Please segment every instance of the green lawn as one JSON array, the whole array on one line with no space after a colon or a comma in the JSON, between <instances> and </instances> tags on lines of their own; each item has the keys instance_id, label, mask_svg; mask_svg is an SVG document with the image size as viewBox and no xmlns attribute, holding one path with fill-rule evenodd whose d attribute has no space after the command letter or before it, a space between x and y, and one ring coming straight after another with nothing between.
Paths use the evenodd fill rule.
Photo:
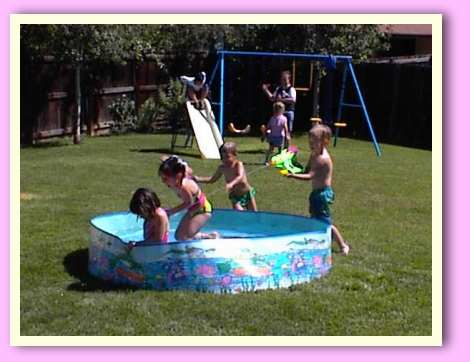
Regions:
<instances>
[{"instance_id":1,"label":"green lawn","mask_svg":"<svg viewBox=\"0 0 470 362\"><path fill-rule=\"evenodd\" d=\"M87 250L89 242L89 219L97 214L127 209L130 196L137 187L144 186L156 189L164 206L174 205L178 200L160 181L156 175L160 155L169 147L169 135L130 135L85 139L79 147L64 143L21 149L21 335L431 335L431 152L387 145L383 145L383 157L378 160L369 142L341 139L336 149L331 149L335 165L334 186L337 195L334 210L335 222L353 248L348 258L334 252L333 269L327 277L288 289L229 295L215 295L184 292L163 292L114 288L94 281L87 274ZM282 177L273 169L264 169L258 165L263 160L265 145L256 138L237 138L240 159L245 162L250 181L257 189L257 201L260 209L307 215L309 184ZM180 151L198 175L211 175L219 162L200 160L196 147ZM221 182L203 188L217 207L231 207ZM300 148L300 161L305 162L308 156L307 138L303 136L293 140Z\"/></svg>"}]
</instances>

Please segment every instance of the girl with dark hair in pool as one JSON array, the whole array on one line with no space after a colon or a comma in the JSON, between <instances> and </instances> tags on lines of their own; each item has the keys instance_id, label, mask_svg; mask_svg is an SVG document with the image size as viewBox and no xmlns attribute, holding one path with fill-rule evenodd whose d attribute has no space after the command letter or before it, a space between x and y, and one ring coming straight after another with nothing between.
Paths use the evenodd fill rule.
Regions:
<instances>
[{"instance_id":1,"label":"girl with dark hair in pool","mask_svg":"<svg viewBox=\"0 0 470 362\"><path fill-rule=\"evenodd\" d=\"M169 222L167 214L163 208L161 208L161 204L159 199L155 192L146 188L139 188L134 193L130 202L129 208L131 212L137 215L145 220L144 225L144 242L138 244L168 243L169 235ZM135 242L131 245L134 246Z\"/></svg>"}]
</instances>

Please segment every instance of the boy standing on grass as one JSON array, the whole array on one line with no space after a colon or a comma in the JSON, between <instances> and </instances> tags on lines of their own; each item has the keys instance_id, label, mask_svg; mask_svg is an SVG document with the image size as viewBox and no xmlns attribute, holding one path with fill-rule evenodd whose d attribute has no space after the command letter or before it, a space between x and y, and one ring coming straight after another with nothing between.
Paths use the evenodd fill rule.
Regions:
<instances>
[{"instance_id":1,"label":"boy standing on grass","mask_svg":"<svg viewBox=\"0 0 470 362\"><path fill-rule=\"evenodd\" d=\"M332 224L330 205L333 203L335 195L331 187L332 182L333 164L327 148L331 138L331 131L329 127L322 125L316 125L309 132L309 144L311 151L309 162L309 173L299 174L289 174L286 176L301 180L312 180L312 191L309 198L309 209L311 216L327 222L331 225L333 238L339 245L343 255L348 255L350 248L344 239L336 226Z\"/></svg>"},{"instance_id":2,"label":"boy standing on grass","mask_svg":"<svg viewBox=\"0 0 470 362\"><path fill-rule=\"evenodd\" d=\"M237 210L246 210L257 211L257 207L255 197L255 190L248 182L244 166L242 162L237 159L237 151L235 143L231 142L225 142L220 148L220 152L222 159L222 163L217 169L212 177L206 177L194 176L194 178L197 182L206 183L214 183L224 174L226 185L226 189L229 194L229 198L232 204L232 207Z\"/></svg>"}]
</instances>

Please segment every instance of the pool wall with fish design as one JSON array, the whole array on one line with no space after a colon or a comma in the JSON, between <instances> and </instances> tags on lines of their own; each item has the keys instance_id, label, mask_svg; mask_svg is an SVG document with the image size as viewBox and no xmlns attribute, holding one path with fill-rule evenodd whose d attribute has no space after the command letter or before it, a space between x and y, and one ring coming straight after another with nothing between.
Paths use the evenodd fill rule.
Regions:
<instances>
[{"instance_id":1,"label":"pool wall with fish design","mask_svg":"<svg viewBox=\"0 0 470 362\"><path fill-rule=\"evenodd\" d=\"M134 215L127 212L108 213L91 219L91 242L89 252L89 271L91 275L116 285L126 285L143 288L162 290L187 290L217 293L234 293L284 287L306 282L326 275L332 266L331 249L331 226L321 221L301 216L264 212L252 212L221 209L215 209L211 219L202 231L218 231L222 238L179 242L174 241L174 227L178 225L182 213L170 217L170 240L169 244L143 245L129 248L129 242L143 240L143 221Z\"/></svg>"}]
</instances>

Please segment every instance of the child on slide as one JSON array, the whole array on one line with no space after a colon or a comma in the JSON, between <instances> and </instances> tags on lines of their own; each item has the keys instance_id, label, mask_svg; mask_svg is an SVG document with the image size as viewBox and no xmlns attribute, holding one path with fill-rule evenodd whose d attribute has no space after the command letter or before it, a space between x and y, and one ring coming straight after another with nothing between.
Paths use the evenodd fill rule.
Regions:
<instances>
[{"instance_id":1,"label":"child on slide","mask_svg":"<svg viewBox=\"0 0 470 362\"><path fill-rule=\"evenodd\" d=\"M175 237L178 241L197 239L211 239L220 237L217 232L207 233L200 232L200 229L211 219L212 205L195 181L187 177L188 164L176 156L169 156L161 165L159 169L159 174L163 182L170 188L175 191L177 195L182 201L178 206L167 210L168 217L169 216L183 210L187 210L176 230Z\"/></svg>"},{"instance_id":2,"label":"child on slide","mask_svg":"<svg viewBox=\"0 0 470 362\"><path fill-rule=\"evenodd\" d=\"M333 238L339 245L343 255L348 255L350 247L346 242L336 226L332 224L330 205L333 203L335 195L331 187L333 170L333 164L327 148L331 138L331 131L329 127L324 125L315 125L309 132L309 143L311 151L309 162L309 173L301 174L289 174L286 176L301 180L311 180L312 184L312 191L309 197L309 206L311 217L317 218L331 224Z\"/></svg>"},{"instance_id":3,"label":"child on slide","mask_svg":"<svg viewBox=\"0 0 470 362\"><path fill-rule=\"evenodd\" d=\"M209 88L206 82L206 76L205 72L198 72L194 77L180 76L180 81L187 86L186 95L187 99L192 102L196 108L201 109L205 106L204 105L203 100L208 97Z\"/></svg>"},{"instance_id":4,"label":"child on slide","mask_svg":"<svg viewBox=\"0 0 470 362\"><path fill-rule=\"evenodd\" d=\"M144 241L136 243L130 243L129 246L155 244L168 243L169 237L169 222L167 214L164 209L161 208L161 204L159 199L155 192L146 188L139 188L134 193L131 199L129 208L131 212L144 219Z\"/></svg>"},{"instance_id":5,"label":"child on slide","mask_svg":"<svg viewBox=\"0 0 470 362\"><path fill-rule=\"evenodd\" d=\"M229 194L229 198L232 204L232 207L237 210L246 210L257 211L257 207L255 197L256 191L248 182L245 170L242 162L237 159L237 153L236 144L232 142L225 142L220 148L220 152L222 159L222 163L217 169L212 177L206 177L194 176L194 178L197 182L208 183L215 183L223 174L226 182L226 189Z\"/></svg>"}]
</instances>

